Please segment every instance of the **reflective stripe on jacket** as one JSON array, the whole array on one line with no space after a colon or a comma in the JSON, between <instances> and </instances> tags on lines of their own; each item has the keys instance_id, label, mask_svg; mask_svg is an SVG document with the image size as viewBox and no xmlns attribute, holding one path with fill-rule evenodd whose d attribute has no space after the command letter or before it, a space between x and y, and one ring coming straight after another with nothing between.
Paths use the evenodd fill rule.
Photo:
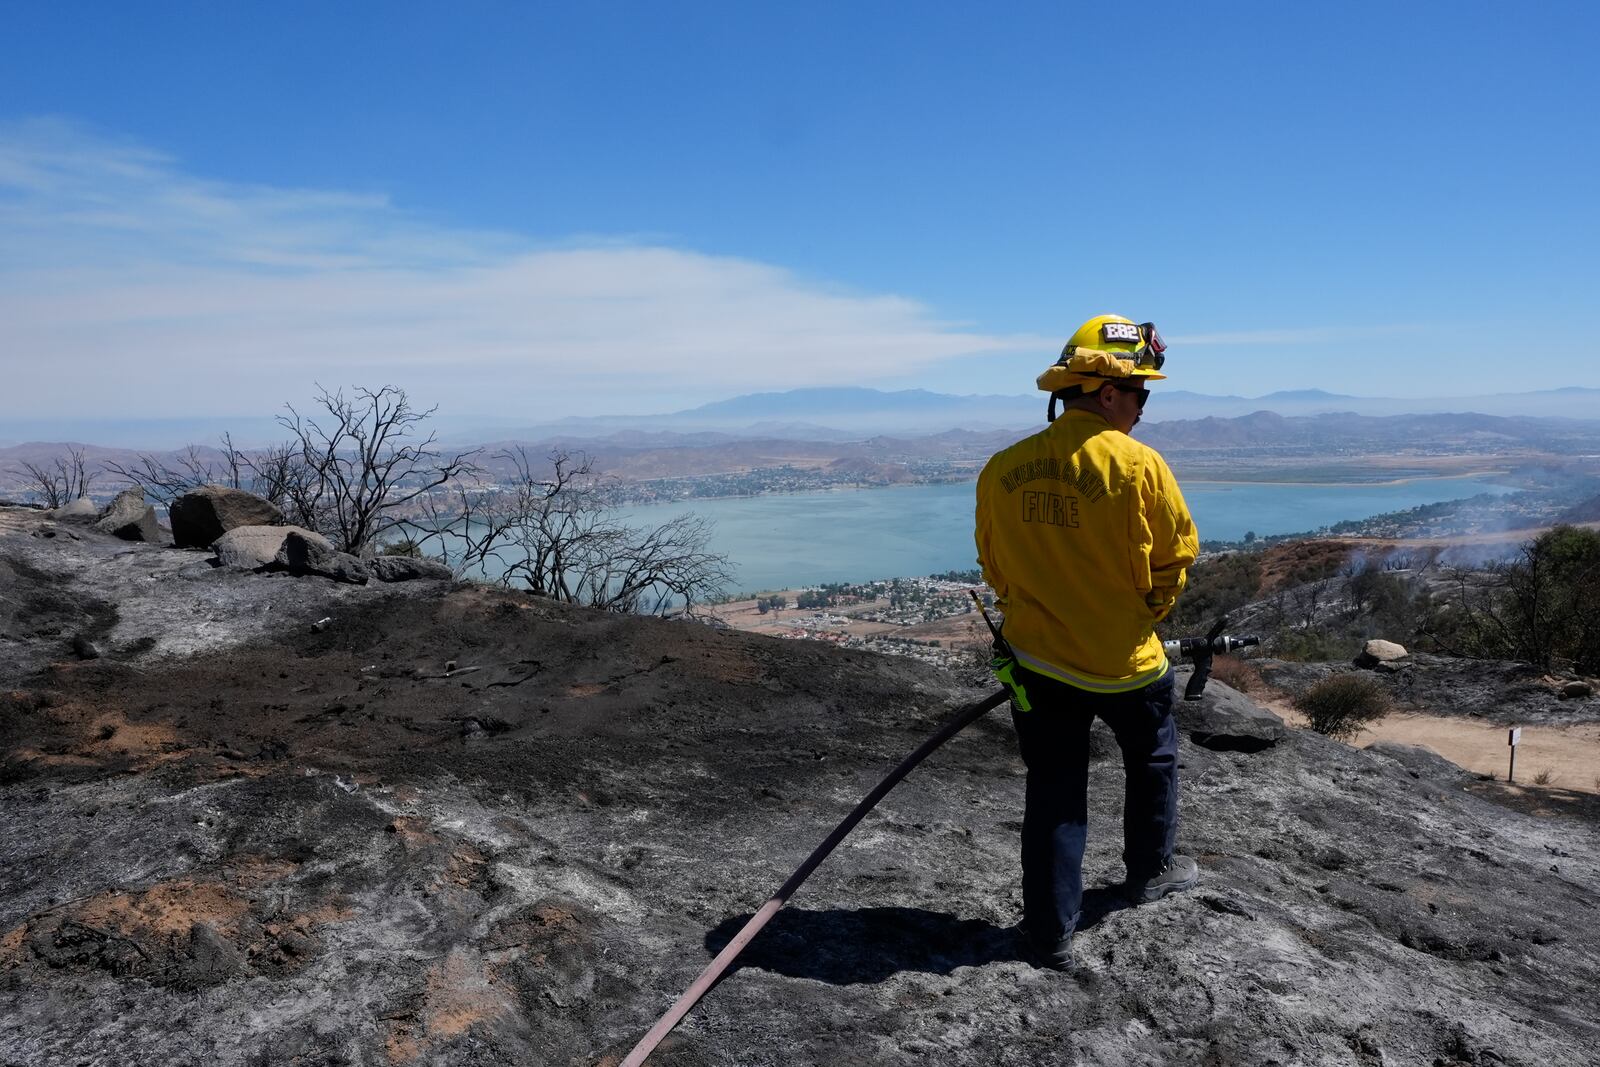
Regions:
<instances>
[{"instance_id":1,"label":"reflective stripe on jacket","mask_svg":"<svg viewBox=\"0 0 1600 1067\"><path fill-rule=\"evenodd\" d=\"M1097 693L1128 691L1160 679L1169 666L1153 627L1172 609L1198 551L1198 535L1175 479L1161 454L1114 428L1095 412L1070 408L1050 426L993 456L977 482L976 535L978 561L1005 614L1004 633L1018 659L1027 669Z\"/></svg>"}]
</instances>

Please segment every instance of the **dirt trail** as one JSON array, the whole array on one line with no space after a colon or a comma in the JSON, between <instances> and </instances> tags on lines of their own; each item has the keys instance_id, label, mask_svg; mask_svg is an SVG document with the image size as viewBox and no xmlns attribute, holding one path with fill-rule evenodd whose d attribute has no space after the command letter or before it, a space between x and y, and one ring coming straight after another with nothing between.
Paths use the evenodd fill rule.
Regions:
<instances>
[{"instance_id":1,"label":"dirt trail","mask_svg":"<svg viewBox=\"0 0 1600 1067\"><path fill-rule=\"evenodd\" d=\"M1425 747L1473 773L1504 778L1508 770L1509 754L1507 728L1494 724L1416 713L1394 713L1358 733L1351 743L1361 749L1381 740ZM1586 723L1570 726L1531 725L1523 728L1518 751L1516 778L1517 784L1546 786L1600 795L1600 724ZM1308 719L1285 698L1251 695L1293 725L1309 729ZM1535 780L1546 774L1550 777L1542 782Z\"/></svg>"}]
</instances>

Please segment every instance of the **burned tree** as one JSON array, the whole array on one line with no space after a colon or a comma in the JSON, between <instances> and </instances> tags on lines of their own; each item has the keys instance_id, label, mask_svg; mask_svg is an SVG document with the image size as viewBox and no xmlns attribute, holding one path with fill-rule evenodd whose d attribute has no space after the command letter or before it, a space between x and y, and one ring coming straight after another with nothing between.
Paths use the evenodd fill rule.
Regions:
<instances>
[{"instance_id":1,"label":"burned tree","mask_svg":"<svg viewBox=\"0 0 1600 1067\"><path fill-rule=\"evenodd\" d=\"M588 455L556 449L540 464L520 446L495 455L511 469L510 483L489 489L458 486L448 509L430 497L428 520L406 525L415 544L439 543L464 572L482 574L509 588L518 586L538 595L613 611L662 613L681 603L686 611L718 594L730 577L727 557L706 550L712 531L710 522L691 514L680 515L653 529L630 527L617 519L614 481L595 471Z\"/></svg>"},{"instance_id":2,"label":"burned tree","mask_svg":"<svg viewBox=\"0 0 1600 1067\"><path fill-rule=\"evenodd\" d=\"M1518 659L1543 667L1562 665L1584 672L1600 671L1600 532L1581 527L1559 525L1522 544L1515 559L1490 564L1481 571L1457 570L1453 587L1427 619L1423 632L1443 651L1473 657Z\"/></svg>"},{"instance_id":3,"label":"burned tree","mask_svg":"<svg viewBox=\"0 0 1600 1067\"><path fill-rule=\"evenodd\" d=\"M46 507L54 509L87 495L95 474L89 471L84 449L71 445L64 456L57 456L50 466L23 461L12 473L23 480L23 489L40 498Z\"/></svg>"},{"instance_id":4,"label":"burned tree","mask_svg":"<svg viewBox=\"0 0 1600 1067\"><path fill-rule=\"evenodd\" d=\"M113 462L105 463L105 471L142 490L148 498L166 506L185 493L204 485L218 484L241 489L242 454L232 445L231 437L224 434L220 470L206 449L190 444L169 462L150 454L140 454L135 462L129 465Z\"/></svg>"},{"instance_id":5,"label":"burned tree","mask_svg":"<svg viewBox=\"0 0 1600 1067\"><path fill-rule=\"evenodd\" d=\"M399 521L407 507L474 470L476 451L446 455L437 448L435 433L423 434L423 425L436 409L416 410L403 389L386 385L376 390L357 388L348 398L342 390L331 392L319 386L315 402L322 410L308 417L290 405L278 421L292 435L282 450L267 452L256 472L269 478L269 497L276 496L288 517L331 538L340 550L359 554Z\"/></svg>"}]
</instances>

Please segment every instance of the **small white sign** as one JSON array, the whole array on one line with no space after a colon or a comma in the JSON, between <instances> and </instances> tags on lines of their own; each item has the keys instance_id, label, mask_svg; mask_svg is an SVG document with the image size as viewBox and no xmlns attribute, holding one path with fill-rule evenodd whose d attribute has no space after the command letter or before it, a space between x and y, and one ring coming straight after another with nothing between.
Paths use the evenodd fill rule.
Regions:
<instances>
[{"instance_id":1,"label":"small white sign","mask_svg":"<svg viewBox=\"0 0 1600 1067\"><path fill-rule=\"evenodd\" d=\"M1522 730L1521 726L1509 730L1508 745L1514 747L1519 743Z\"/></svg>"}]
</instances>

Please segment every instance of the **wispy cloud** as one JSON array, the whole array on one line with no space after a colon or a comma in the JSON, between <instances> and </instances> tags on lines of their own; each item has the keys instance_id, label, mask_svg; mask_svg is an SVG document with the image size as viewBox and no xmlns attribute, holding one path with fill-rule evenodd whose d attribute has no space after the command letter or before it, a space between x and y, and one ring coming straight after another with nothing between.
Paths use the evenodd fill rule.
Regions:
<instances>
[{"instance_id":1,"label":"wispy cloud","mask_svg":"<svg viewBox=\"0 0 1600 1067\"><path fill-rule=\"evenodd\" d=\"M956 356L1047 348L1048 339L974 332L900 296L846 291L770 264L653 243L573 238L541 243L525 236L431 226L376 194L231 184L194 177L168 156L59 121L0 124L0 352L9 382L0 411L91 414L107 405L157 414L254 410L289 397L284 388L316 378L328 384L393 380L459 411L530 413L544 402L569 405L581 397L657 394L714 396L745 389L883 381Z\"/></svg>"},{"instance_id":2,"label":"wispy cloud","mask_svg":"<svg viewBox=\"0 0 1600 1067\"><path fill-rule=\"evenodd\" d=\"M1327 327L1248 329L1179 335L1169 338L1169 344L1188 346L1230 346L1275 345L1283 346L1350 343L1414 336L1428 331L1426 325L1397 323L1362 327Z\"/></svg>"}]
</instances>

